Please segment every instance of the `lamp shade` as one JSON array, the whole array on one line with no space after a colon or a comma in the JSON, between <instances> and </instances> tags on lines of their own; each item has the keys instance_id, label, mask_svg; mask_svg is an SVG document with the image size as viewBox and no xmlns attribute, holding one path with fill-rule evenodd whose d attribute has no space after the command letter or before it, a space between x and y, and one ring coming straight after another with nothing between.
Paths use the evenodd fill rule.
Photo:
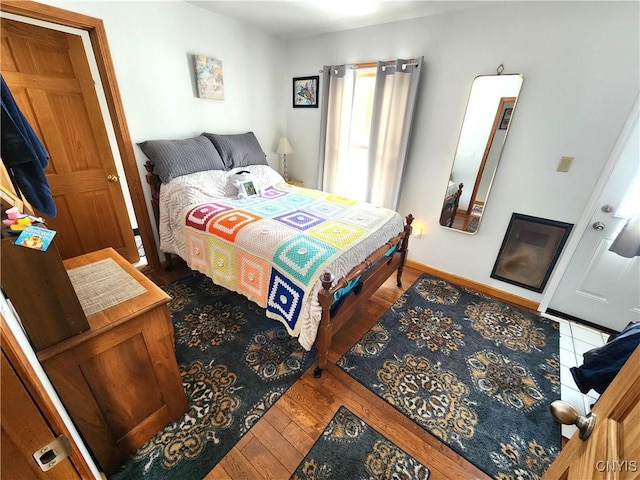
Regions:
<instances>
[{"instance_id":1,"label":"lamp shade","mask_svg":"<svg viewBox=\"0 0 640 480\"><path fill-rule=\"evenodd\" d=\"M288 154L293 153L293 149L292 149L291 145L286 137L280 137L279 142L275 152L277 154Z\"/></svg>"}]
</instances>

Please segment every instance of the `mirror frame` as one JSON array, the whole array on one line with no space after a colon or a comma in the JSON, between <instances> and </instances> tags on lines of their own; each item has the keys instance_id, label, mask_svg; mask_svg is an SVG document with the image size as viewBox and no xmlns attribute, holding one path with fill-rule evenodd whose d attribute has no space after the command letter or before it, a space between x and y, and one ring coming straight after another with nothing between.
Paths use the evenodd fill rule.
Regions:
<instances>
[{"instance_id":1,"label":"mirror frame","mask_svg":"<svg viewBox=\"0 0 640 480\"><path fill-rule=\"evenodd\" d=\"M511 113L502 141L497 152L495 164L488 180L488 184L485 199L485 206L490 194L491 189L504 148L524 82L524 75L520 73L505 74L499 73L488 75L478 75L473 79L467 100L465 111L451 167L449 178L452 176L461 146L462 137L468 117L474 86L477 79L491 77L520 77L520 84L516 96L504 96L499 99L498 107L495 112L490 132L476 174L468 204L465 214L470 216L474 206L473 202L477 195L481 183L489 173L485 171L490 152L495 148L494 139L502 119L507 104L513 102ZM458 178L454 181L459 187L456 194L447 196L449 185L445 190L442 212L439 221L439 225L444 228L472 235L476 233L485 210L478 218L478 225L473 232L453 227L453 222L459 211L458 205L463 187ZM452 216L443 223L445 209L447 208L447 199L451 199L448 204L455 210Z\"/></svg>"}]
</instances>

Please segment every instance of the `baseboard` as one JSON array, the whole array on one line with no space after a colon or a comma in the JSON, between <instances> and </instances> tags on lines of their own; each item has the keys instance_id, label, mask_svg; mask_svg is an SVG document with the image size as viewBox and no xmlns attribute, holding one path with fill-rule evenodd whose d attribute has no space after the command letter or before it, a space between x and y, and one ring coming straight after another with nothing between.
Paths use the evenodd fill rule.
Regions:
<instances>
[{"instance_id":1,"label":"baseboard","mask_svg":"<svg viewBox=\"0 0 640 480\"><path fill-rule=\"evenodd\" d=\"M406 266L443 279L464 287L469 288L522 308L538 314L539 303L507 292L490 287L484 284L467 279L411 260L407 258Z\"/></svg>"}]
</instances>

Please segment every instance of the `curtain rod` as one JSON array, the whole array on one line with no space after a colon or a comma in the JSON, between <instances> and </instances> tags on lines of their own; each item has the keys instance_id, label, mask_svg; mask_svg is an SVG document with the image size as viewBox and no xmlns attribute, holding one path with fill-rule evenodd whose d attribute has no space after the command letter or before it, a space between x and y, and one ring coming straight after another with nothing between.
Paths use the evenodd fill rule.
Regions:
<instances>
[{"instance_id":1,"label":"curtain rod","mask_svg":"<svg viewBox=\"0 0 640 480\"><path fill-rule=\"evenodd\" d=\"M377 66L377 62L367 62L365 63L360 63L352 65L348 68L354 69L363 68L369 68ZM386 67L394 67L395 69L395 64L390 64L397 61L391 60L384 63L390 63L389 65L383 65L382 70L386 69ZM406 69L407 66L417 66L421 65L417 62L403 64L403 69ZM319 69L319 73L323 73L323 69ZM343 64L337 66L339 67L346 66Z\"/></svg>"}]
</instances>

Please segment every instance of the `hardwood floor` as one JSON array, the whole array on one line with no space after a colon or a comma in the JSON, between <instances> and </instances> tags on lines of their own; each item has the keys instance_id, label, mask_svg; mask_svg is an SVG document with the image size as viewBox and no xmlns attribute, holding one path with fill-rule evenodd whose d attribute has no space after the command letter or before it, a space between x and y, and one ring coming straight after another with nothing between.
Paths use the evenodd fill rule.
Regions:
<instances>
[{"instance_id":1,"label":"hardwood floor","mask_svg":"<svg viewBox=\"0 0 640 480\"><path fill-rule=\"evenodd\" d=\"M468 229L469 225L474 218L474 215L467 215L463 213L459 212L454 219L453 223L452 228L464 231Z\"/></svg>"},{"instance_id":2,"label":"hardwood floor","mask_svg":"<svg viewBox=\"0 0 640 480\"><path fill-rule=\"evenodd\" d=\"M407 452L426 465L431 471L430 480L449 479L490 479L487 475L468 462L367 389L334 364L357 341L416 279L422 273L416 269L407 267L403 274L403 289L397 288L394 275L372 297L365 307L355 314L353 320L345 326L334 336L328 365L320 379L313 377L313 365L253 427L207 476L205 480L234 479L288 479L322 432L340 405L344 405L370 425ZM149 277L157 283L162 284L187 273L186 267L179 260L172 271Z\"/></svg>"}]
</instances>

